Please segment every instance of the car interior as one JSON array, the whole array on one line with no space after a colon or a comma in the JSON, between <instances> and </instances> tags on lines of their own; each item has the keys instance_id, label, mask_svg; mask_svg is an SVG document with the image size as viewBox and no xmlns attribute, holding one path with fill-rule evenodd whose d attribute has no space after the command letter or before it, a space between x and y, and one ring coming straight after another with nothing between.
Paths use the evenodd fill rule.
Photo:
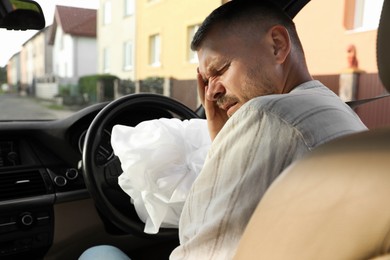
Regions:
<instances>
[{"instance_id":1,"label":"car interior","mask_svg":"<svg viewBox=\"0 0 390 260\"><path fill-rule=\"evenodd\" d=\"M194 111L174 99L158 94L143 93L124 96L113 101L96 104L85 108L64 119L52 121L1 121L0 126L0 259L77 259L83 251L94 245L107 244L120 248L133 259L168 259L169 254L178 244L178 229L162 228L158 234L152 235L143 232L144 224L138 217L128 195L121 190L118 184L118 177L121 173L121 165L110 144L110 135L112 127L117 124L132 126L144 121L163 117L184 119L205 118L202 108ZM346 137L324 145L282 173L262 199L243 236L236 258L241 259L371 259L390 256L390 209L387 205L390 179L390 129L377 129ZM25 0L0 0L0 27L15 30L43 29L46 23L40 4ZM390 93L390 53L387 49L390 44L390 0L385 0L378 32L377 50L379 75L383 83ZM310 0L280 0L276 2L293 18Z\"/></svg>"}]
</instances>

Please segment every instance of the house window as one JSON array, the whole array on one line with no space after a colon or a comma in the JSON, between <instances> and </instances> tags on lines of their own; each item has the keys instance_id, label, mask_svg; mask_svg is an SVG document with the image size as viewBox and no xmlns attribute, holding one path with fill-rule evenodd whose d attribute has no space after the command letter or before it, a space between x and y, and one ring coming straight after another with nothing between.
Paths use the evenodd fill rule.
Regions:
<instances>
[{"instance_id":1,"label":"house window","mask_svg":"<svg viewBox=\"0 0 390 260\"><path fill-rule=\"evenodd\" d=\"M150 49L149 47L150 65L152 66L159 66L161 65L160 60L160 55L161 47L160 36L161 35L158 34L150 36Z\"/></svg>"},{"instance_id":2,"label":"house window","mask_svg":"<svg viewBox=\"0 0 390 260\"><path fill-rule=\"evenodd\" d=\"M191 50L191 43L194 36L197 30L199 29L199 25L192 25L194 26L189 26L187 32L187 39L188 57L188 61L192 63L197 63L198 61L197 54L196 52Z\"/></svg>"},{"instance_id":3,"label":"house window","mask_svg":"<svg viewBox=\"0 0 390 260\"><path fill-rule=\"evenodd\" d=\"M130 70L133 66L133 46L131 42L129 41L127 42L125 42L123 48L124 48L123 53L124 53L123 60L123 66L124 70Z\"/></svg>"},{"instance_id":4,"label":"house window","mask_svg":"<svg viewBox=\"0 0 390 260\"><path fill-rule=\"evenodd\" d=\"M104 73L108 73L110 70L110 52L109 48L104 48L103 53L103 71Z\"/></svg>"},{"instance_id":5,"label":"house window","mask_svg":"<svg viewBox=\"0 0 390 260\"><path fill-rule=\"evenodd\" d=\"M355 29L357 28L368 29L377 29L379 22L379 18L381 13L383 2L383 0L356 0L355 19Z\"/></svg>"},{"instance_id":6,"label":"house window","mask_svg":"<svg viewBox=\"0 0 390 260\"><path fill-rule=\"evenodd\" d=\"M345 11L345 25L348 30L373 30L377 29L379 23L379 19L381 12L383 4L383 0L346 0Z\"/></svg>"},{"instance_id":7,"label":"house window","mask_svg":"<svg viewBox=\"0 0 390 260\"><path fill-rule=\"evenodd\" d=\"M104 3L103 10L103 24L106 25L111 23L112 17L112 6L111 1L107 1Z\"/></svg>"},{"instance_id":8,"label":"house window","mask_svg":"<svg viewBox=\"0 0 390 260\"><path fill-rule=\"evenodd\" d=\"M135 10L135 1L133 0L124 0L124 16L129 16L134 14Z\"/></svg>"}]
</instances>

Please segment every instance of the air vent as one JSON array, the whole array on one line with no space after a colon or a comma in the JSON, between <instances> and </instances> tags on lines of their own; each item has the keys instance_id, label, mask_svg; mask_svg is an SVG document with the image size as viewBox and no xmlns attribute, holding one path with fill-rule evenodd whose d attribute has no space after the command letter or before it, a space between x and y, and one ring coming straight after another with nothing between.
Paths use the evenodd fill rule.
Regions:
<instances>
[{"instance_id":1,"label":"air vent","mask_svg":"<svg viewBox=\"0 0 390 260\"><path fill-rule=\"evenodd\" d=\"M46 189L43 178L38 170L32 171L14 172L0 173L0 200L4 200L35 196L40 195L47 194Z\"/></svg>"}]
</instances>

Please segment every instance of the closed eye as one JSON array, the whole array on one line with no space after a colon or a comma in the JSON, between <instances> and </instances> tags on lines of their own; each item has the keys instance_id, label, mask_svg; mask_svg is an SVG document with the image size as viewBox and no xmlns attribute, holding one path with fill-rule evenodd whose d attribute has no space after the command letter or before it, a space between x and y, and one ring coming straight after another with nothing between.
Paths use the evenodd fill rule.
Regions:
<instances>
[{"instance_id":1,"label":"closed eye","mask_svg":"<svg viewBox=\"0 0 390 260\"><path fill-rule=\"evenodd\" d=\"M221 75L225 73L230 66L230 63L225 64L222 68L221 68L217 71L217 75Z\"/></svg>"},{"instance_id":2,"label":"closed eye","mask_svg":"<svg viewBox=\"0 0 390 260\"><path fill-rule=\"evenodd\" d=\"M210 69L209 67L209 75L210 75L207 79L203 79L203 82L206 87L209 83L211 79L212 80L216 77L223 75L227 70L230 66L230 62L225 62L219 69L213 68L212 65Z\"/></svg>"},{"instance_id":3,"label":"closed eye","mask_svg":"<svg viewBox=\"0 0 390 260\"><path fill-rule=\"evenodd\" d=\"M211 74L212 74L212 77L219 76L223 75L230 66L230 62L227 62L225 63L217 69L214 69Z\"/></svg>"}]
</instances>

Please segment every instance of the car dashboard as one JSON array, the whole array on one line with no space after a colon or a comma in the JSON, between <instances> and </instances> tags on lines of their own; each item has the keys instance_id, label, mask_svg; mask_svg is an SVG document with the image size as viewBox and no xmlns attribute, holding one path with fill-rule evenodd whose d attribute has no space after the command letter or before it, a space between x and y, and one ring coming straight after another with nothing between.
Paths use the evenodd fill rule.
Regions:
<instances>
[{"instance_id":1,"label":"car dashboard","mask_svg":"<svg viewBox=\"0 0 390 260\"><path fill-rule=\"evenodd\" d=\"M34 256L40 257L44 255L53 244L56 221L54 211L54 206L62 203L83 200L90 197L85 185L82 172L82 153L85 136L89 126L95 117L107 103L101 103L86 108L77 112L65 119L53 121L14 121L0 122L0 258L10 257L27 253L30 259ZM96 152L98 163L102 165L109 162L114 156L110 143L110 133L113 125L118 124L133 126L145 120L163 117L173 117L165 112L159 112L143 107L139 109L124 111L110 122L105 128L104 135Z\"/></svg>"}]
</instances>

